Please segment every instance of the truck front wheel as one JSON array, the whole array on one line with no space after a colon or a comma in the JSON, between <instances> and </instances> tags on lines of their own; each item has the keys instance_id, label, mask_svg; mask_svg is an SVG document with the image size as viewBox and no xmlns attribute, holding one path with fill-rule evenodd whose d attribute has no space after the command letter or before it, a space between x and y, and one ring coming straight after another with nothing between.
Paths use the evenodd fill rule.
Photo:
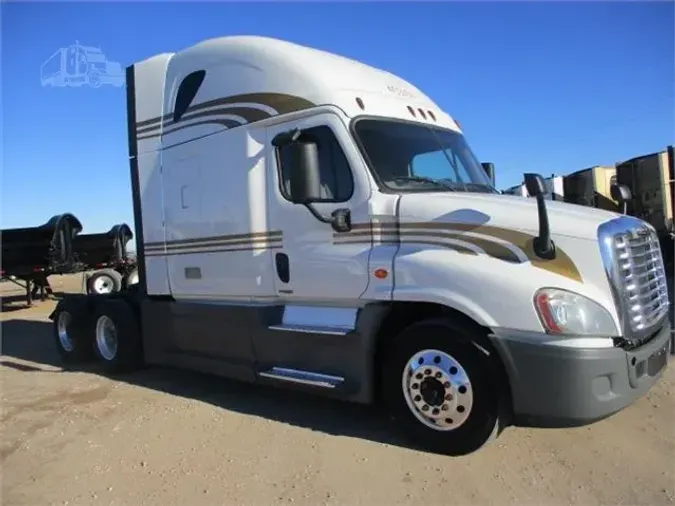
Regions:
<instances>
[{"instance_id":1,"label":"truck front wheel","mask_svg":"<svg viewBox=\"0 0 675 506\"><path fill-rule=\"evenodd\" d=\"M480 347L473 343L471 334L473 330L445 319L424 321L414 324L402 331L389 346L385 354L382 370L382 383L383 397L391 415L416 442L429 451L451 455L464 455L479 449L497 436L501 428L503 420L500 414L500 387L493 359Z\"/></svg>"}]
</instances>

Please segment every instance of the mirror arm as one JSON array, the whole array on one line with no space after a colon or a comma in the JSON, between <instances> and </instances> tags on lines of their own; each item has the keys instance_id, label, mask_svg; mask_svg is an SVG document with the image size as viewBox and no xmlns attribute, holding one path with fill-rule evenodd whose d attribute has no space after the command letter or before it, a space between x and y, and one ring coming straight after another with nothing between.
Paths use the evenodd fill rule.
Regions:
<instances>
[{"instance_id":1,"label":"mirror arm","mask_svg":"<svg viewBox=\"0 0 675 506\"><path fill-rule=\"evenodd\" d=\"M303 204L317 220L323 223L332 224L332 219L323 217L312 205L311 203L305 203Z\"/></svg>"},{"instance_id":2,"label":"mirror arm","mask_svg":"<svg viewBox=\"0 0 675 506\"><path fill-rule=\"evenodd\" d=\"M538 209L539 221L539 236L534 238L533 243L533 248L538 257L552 261L556 256L556 251L555 246L551 239L549 225L545 200L543 195L537 195L536 200Z\"/></svg>"}]
</instances>

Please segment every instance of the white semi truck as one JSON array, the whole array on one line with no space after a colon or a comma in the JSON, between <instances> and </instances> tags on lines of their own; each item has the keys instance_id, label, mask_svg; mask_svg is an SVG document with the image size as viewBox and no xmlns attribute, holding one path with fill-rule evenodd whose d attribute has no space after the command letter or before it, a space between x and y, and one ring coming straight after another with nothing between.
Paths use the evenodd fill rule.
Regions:
<instances>
[{"instance_id":1,"label":"white semi truck","mask_svg":"<svg viewBox=\"0 0 675 506\"><path fill-rule=\"evenodd\" d=\"M506 424L556 427L587 424L614 414L647 392L666 368L669 354L668 298L665 273L654 229L642 220L610 212L544 200L544 180L534 173L525 176L531 200L500 194L473 154L457 122L415 86L390 73L333 54L270 38L240 36L211 39L176 53L159 54L127 68L128 129L139 277L132 290L107 295L73 295L62 300L52 314L56 344L65 361L98 360L108 372L127 371L145 364L162 364L199 370L249 382L298 388L361 403L379 402L420 446L453 455L474 451L496 436Z\"/></svg>"}]
</instances>

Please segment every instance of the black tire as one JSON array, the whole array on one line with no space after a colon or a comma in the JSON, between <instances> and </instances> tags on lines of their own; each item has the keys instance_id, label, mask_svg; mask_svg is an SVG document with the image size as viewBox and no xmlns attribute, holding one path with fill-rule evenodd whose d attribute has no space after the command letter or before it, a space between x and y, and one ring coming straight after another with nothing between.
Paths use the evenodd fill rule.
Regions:
<instances>
[{"instance_id":1,"label":"black tire","mask_svg":"<svg viewBox=\"0 0 675 506\"><path fill-rule=\"evenodd\" d=\"M65 364L79 364L93 361L95 356L92 347L91 335L89 331L89 318L87 302L83 299L75 298L65 298L58 302L53 314L53 334L57 351Z\"/></svg>"},{"instance_id":2,"label":"black tire","mask_svg":"<svg viewBox=\"0 0 675 506\"><path fill-rule=\"evenodd\" d=\"M98 302L90 327L90 333L93 337L93 351L101 362L103 370L108 373L119 373L132 371L142 366L143 362L143 355L142 342L139 322L130 304L121 299L103 299ZM103 333L103 328L108 324L108 330L113 329L115 338L113 346L107 345Z\"/></svg>"},{"instance_id":3,"label":"black tire","mask_svg":"<svg viewBox=\"0 0 675 506\"><path fill-rule=\"evenodd\" d=\"M447 455L463 455L476 451L497 437L503 427L505 419L502 413L503 391L500 387L500 375L493 356L489 356L471 341L476 337L474 328L443 319L434 319L416 323L403 330L393 341L385 351L381 374L382 396L390 415L411 439L426 450ZM472 403L467 416L461 400L467 391L463 388L458 389L449 369L446 383L455 386L453 390L442 388L439 399L448 394L451 401L444 400L435 414L442 418L436 421L451 427L453 418L467 418L454 429L443 431L428 427L418 419L404 397L403 373L408 361L423 350L437 350L446 354L459 363L469 377ZM429 354L433 361L441 358L436 354ZM423 397L410 395L420 401L425 402ZM428 381L425 376L421 376L423 382ZM416 388L427 386L418 383Z\"/></svg>"},{"instance_id":4,"label":"black tire","mask_svg":"<svg viewBox=\"0 0 675 506\"><path fill-rule=\"evenodd\" d=\"M87 280L87 293L92 294L102 294L119 292L122 288L122 283L123 279L120 273L112 269L103 269L93 273ZM105 287L105 291L100 290L101 287Z\"/></svg>"}]
</instances>

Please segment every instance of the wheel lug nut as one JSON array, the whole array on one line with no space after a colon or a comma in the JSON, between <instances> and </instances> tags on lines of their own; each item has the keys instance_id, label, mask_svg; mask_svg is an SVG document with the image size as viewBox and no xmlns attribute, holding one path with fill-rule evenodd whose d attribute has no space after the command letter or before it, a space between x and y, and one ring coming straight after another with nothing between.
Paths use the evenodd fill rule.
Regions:
<instances>
[{"instance_id":1,"label":"wheel lug nut","mask_svg":"<svg viewBox=\"0 0 675 506\"><path fill-rule=\"evenodd\" d=\"M419 389L419 384L415 383L411 385L411 388L415 390Z\"/></svg>"},{"instance_id":2,"label":"wheel lug nut","mask_svg":"<svg viewBox=\"0 0 675 506\"><path fill-rule=\"evenodd\" d=\"M443 385L445 389L451 388L451 383L446 381Z\"/></svg>"},{"instance_id":3,"label":"wheel lug nut","mask_svg":"<svg viewBox=\"0 0 675 506\"><path fill-rule=\"evenodd\" d=\"M440 409L435 408L432 410L432 414L434 415L438 415L440 411L438 410Z\"/></svg>"},{"instance_id":4,"label":"wheel lug nut","mask_svg":"<svg viewBox=\"0 0 675 506\"><path fill-rule=\"evenodd\" d=\"M417 402L419 402L421 400L421 396L419 395L418 395L414 397L414 401Z\"/></svg>"},{"instance_id":5,"label":"wheel lug nut","mask_svg":"<svg viewBox=\"0 0 675 506\"><path fill-rule=\"evenodd\" d=\"M422 406L422 410L426 412L427 411L429 410L429 406L425 404L425 405Z\"/></svg>"},{"instance_id":6,"label":"wheel lug nut","mask_svg":"<svg viewBox=\"0 0 675 506\"><path fill-rule=\"evenodd\" d=\"M451 394L447 394L445 397L445 400L450 401L454 398L452 396Z\"/></svg>"},{"instance_id":7,"label":"wheel lug nut","mask_svg":"<svg viewBox=\"0 0 675 506\"><path fill-rule=\"evenodd\" d=\"M429 375L431 374L431 370L430 369L426 369L424 372L425 375Z\"/></svg>"},{"instance_id":8,"label":"wheel lug nut","mask_svg":"<svg viewBox=\"0 0 675 506\"><path fill-rule=\"evenodd\" d=\"M442 373L440 372L436 372L435 376L436 378L440 378L442 377Z\"/></svg>"}]
</instances>

